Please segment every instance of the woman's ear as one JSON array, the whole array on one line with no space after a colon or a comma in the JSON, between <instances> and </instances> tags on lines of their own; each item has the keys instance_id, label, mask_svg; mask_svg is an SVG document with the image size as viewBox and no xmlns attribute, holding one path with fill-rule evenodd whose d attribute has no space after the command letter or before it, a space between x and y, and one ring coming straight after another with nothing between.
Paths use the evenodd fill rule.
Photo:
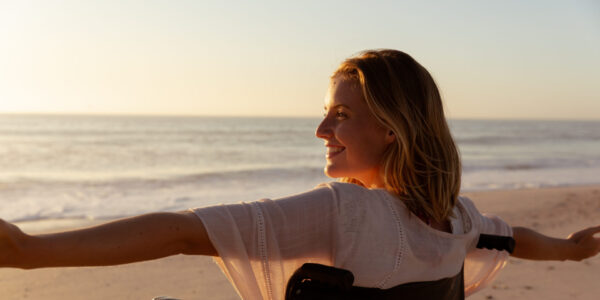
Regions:
<instances>
[{"instance_id":1,"label":"woman's ear","mask_svg":"<svg viewBox=\"0 0 600 300\"><path fill-rule=\"evenodd\" d=\"M389 130L387 135L385 139L386 143L390 143L394 142L396 138L394 132L391 130Z\"/></svg>"}]
</instances>

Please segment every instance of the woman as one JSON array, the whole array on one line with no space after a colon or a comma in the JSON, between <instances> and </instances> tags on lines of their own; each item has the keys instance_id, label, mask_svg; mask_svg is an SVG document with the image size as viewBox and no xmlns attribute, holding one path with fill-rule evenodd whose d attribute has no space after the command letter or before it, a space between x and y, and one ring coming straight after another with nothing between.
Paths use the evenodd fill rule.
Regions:
<instances>
[{"instance_id":1,"label":"woman","mask_svg":"<svg viewBox=\"0 0 600 300\"><path fill-rule=\"evenodd\" d=\"M282 299L286 283L293 272L305 262L313 262L351 270L355 277L355 285L385 289L408 282L436 280L456 275L464 265L466 290L468 294L483 286L503 265L507 255L503 252L474 249L480 233L512 236L517 241L513 256L530 259L578 260L595 255L600 251L600 241L592 235L600 231L600 226L582 230L565 239L552 239L525 228L512 228L499 219L481 215L470 200L458 196L460 188L460 165L459 156L445 120L439 92L429 73L408 55L394 50L366 51L344 62L332 76L325 104L325 117L315 133L327 147L325 174L341 181L322 185L308 192L280 199L195 209L177 213L154 213L116 221L95 227L68 232L35 236L25 235L16 226L4 222L0 224L0 265L25 269L56 266L104 266L147 260L183 253L216 256L219 264L244 299Z\"/></svg>"}]
</instances>

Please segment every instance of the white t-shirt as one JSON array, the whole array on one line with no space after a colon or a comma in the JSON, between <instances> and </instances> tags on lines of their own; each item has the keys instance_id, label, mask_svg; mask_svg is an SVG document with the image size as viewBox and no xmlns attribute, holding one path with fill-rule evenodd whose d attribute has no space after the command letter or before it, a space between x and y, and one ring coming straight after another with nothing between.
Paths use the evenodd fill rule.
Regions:
<instances>
[{"instance_id":1,"label":"white t-shirt","mask_svg":"<svg viewBox=\"0 0 600 300\"><path fill-rule=\"evenodd\" d=\"M349 270L354 274L356 286L387 289L403 283L419 281L429 281L455 276L465 263L465 291L467 295L479 289L492 280L498 270L504 266L508 255L504 252L474 248L480 233L512 236L512 228L497 217L481 215L469 199L461 197L454 209L455 217L450 219L453 229L451 233L435 230L411 213L401 201L383 189L369 189L353 184L335 182L321 185L308 192L275 200L264 199L255 202L199 208L191 210L202 220L210 239L219 255L215 260L243 299L284 299L285 288L288 280L299 267L308 262L324 264Z\"/></svg>"}]
</instances>

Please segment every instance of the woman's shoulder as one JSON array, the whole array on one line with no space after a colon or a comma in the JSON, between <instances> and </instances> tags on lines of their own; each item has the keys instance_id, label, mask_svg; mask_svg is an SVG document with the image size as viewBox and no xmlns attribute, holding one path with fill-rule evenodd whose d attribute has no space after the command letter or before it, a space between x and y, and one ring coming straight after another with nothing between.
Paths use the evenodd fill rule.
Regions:
<instances>
[{"instance_id":1,"label":"woman's shoulder","mask_svg":"<svg viewBox=\"0 0 600 300\"><path fill-rule=\"evenodd\" d=\"M352 202L357 200L372 199L380 198L381 190L379 189L369 189L365 187L355 184L351 183L339 182L329 182L327 183L322 183L316 186L315 189L329 189L333 195L336 201L343 202Z\"/></svg>"},{"instance_id":2,"label":"woman's shoulder","mask_svg":"<svg viewBox=\"0 0 600 300\"><path fill-rule=\"evenodd\" d=\"M362 189L369 190L364 187L353 183L349 183L336 181L330 181L332 182L327 182L321 183L316 186L316 188L327 187L333 189Z\"/></svg>"},{"instance_id":3,"label":"woman's shoulder","mask_svg":"<svg viewBox=\"0 0 600 300\"><path fill-rule=\"evenodd\" d=\"M367 194L372 193L376 193L381 189L370 189L360 185L352 183L341 182L335 181L331 181L333 182L321 183L314 188L328 188L336 191L354 193Z\"/></svg>"},{"instance_id":4,"label":"woman's shoulder","mask_svg":"<svg viewBox=\"0 0 600 300\"><path fill-rule=\"evenodd\" d=\"M273 203L282 206L312 206L324 208L328 202L339 206L341 202L346 202L350 199L352 199L362 192L365 188L354 184L337 182L328 182L319 184L312 189L307 191L274 199L262 199L257 202L266 203Z\"/></svg>"},{"instance_id":5,"label":"woman's shoulder","mask_svg":"<svg viewBox=\"0 0 600 300\"><path fill-rule=\"evenodd\" d=\"M479 216L481 214L474 203L469 197L464 196L460 195L462 196L458 196L456 207L462 212L467 213L470 218L475 218Z\"/></svg>"},{"instance_id":6,"label":"woman's shoulder","mask_svg":"<svg viewBox=\"0 0 600 300\"><path fill-rule=\"evenodd\" d=\"M480 233L495 234L495 235L512 236L512 228L503 220L498 216L488 213L483 213L478 210L474 202L470 198L463 196L459 196L459 203L469 215L473 225Z\"/></svg>"}]
</instances>

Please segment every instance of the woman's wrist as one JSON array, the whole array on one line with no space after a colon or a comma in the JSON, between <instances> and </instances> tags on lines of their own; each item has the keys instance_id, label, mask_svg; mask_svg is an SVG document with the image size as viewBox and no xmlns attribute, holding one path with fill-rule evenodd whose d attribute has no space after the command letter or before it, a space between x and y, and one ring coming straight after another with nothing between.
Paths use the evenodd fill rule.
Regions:
<instances>
[{"instance_id":1,"label":"woman's wrist","mask_svg":"<svg viewBox=\"0 0 600 300\"><path fill-rule=\"evenodd\" d=\"M561 247L559 247L559 260L565 261L566 260L578 260L576 257L576 243L568 239L563 239L561 242Z\"/></svg>"}]
</instances>

